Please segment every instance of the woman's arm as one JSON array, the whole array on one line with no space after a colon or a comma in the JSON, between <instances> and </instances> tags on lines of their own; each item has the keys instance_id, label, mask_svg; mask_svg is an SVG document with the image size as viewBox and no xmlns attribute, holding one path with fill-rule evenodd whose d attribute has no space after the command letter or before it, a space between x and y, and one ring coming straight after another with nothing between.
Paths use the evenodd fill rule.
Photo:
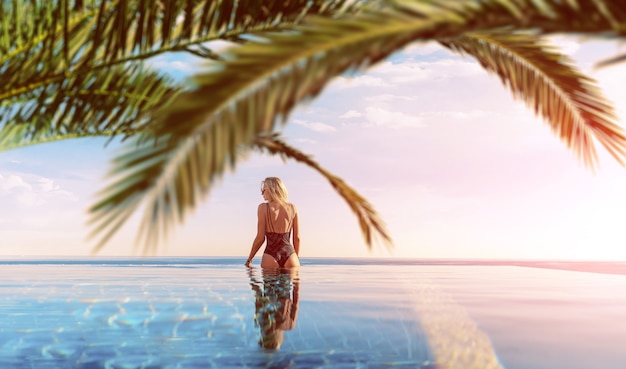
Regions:
<instances>
[{"instance_id":1,"label":"woman's arm","mask_svg":"<svg viewBox=\"0 0 626 369\"><path fill-rule=\"evenodd\" d=\"M300 256L299 252L300 246L300 237L299 228L298 213L296 208L294 204L293 208L295 213L293 221L293 236L292 234L294 248L297 255Z\"/></svg>"},{"instance_id":2,"label":"woman's arm","mask_svg":"<svg viewBox=\"0 0 626 369\"><path fill-rule=\"evenodd\" d=\"M252 245L250 253L245 265L249 267L252 260L264 242L265 238L265 219L266 215L265 206L268 206L264 203L258 206L257 215L258 220L257 225L257 233Z\"/></svg>"}]
</instances>

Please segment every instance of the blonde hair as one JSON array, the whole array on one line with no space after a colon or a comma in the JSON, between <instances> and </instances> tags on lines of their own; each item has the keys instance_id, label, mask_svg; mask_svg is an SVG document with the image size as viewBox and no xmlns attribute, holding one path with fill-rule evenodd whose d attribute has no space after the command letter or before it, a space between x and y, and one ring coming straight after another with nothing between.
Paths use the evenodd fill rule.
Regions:
<instances>
[{"instance_id":1,"label":"blonde hair","mask_svg":"<svg viewBox=\"0 0 626 369\"><path fill-rule=\"evenodd\" d=\"M267 193L272 201L276 201L282 203L286 203L288 198L288 193L286 188L284 184L280 178L276 177L267 177L261 184L265 186L265 190L269 192Z\"/></svg>"}]
</instances>

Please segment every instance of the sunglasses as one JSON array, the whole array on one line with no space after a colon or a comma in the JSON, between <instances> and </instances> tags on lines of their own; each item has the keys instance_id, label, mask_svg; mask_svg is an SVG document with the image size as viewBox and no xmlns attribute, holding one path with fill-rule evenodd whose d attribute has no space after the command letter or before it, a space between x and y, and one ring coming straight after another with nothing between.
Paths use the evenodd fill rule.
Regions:
<instances>
[{"instance_id":1,"label":"sunglasses","mask_svg":"<svg viewBox=\"0 0 626 369\"><path fill-rule=\"evenodd\" d=\"M264 188L261 189L261 194L265 194L263 193L267 190Z\"/></svg>"}]
</instances>

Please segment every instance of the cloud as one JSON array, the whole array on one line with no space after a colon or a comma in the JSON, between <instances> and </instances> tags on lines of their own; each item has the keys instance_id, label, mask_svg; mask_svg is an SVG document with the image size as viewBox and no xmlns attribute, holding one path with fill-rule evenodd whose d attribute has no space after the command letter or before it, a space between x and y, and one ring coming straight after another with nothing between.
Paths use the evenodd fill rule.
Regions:
<instances>
[{"instance_id":1,"label":"cloud","mask_svg":"<svg viewBox=\"0 0 626 369\"><path fill-rule=\"evenodd\" d=\"M447 51L440 59L427 61L410 59L406 60L388 60L380 62L368 69L366 73L350 76L338 76L331 85L338 90L360 88L387 88L422 81L447 79L485 74L477 62L472 59L459 57ZM411 47L408 54L402 54L410 56L420 56L418 47ZM443 50L440 46L430 45L424 49L430 51Z\"/></svg>"},{"instance_id":2,"label":"cloud","mask_svg":"<svg viewBox=\"0 0 626 369\"><path fill-rule=\"evenodd\" d=\"M392 128L413 127L422 127L424 126L422 117L410 115L397 111L392 111L377 107L369 107L365 109L365 115L366 119L370 125L381 126L388 126Z\"/></svg>"},{"instance_id":3,"label":"cloud","mask_svg":"<svg viewBox=\"0 0 626 369\"><path fill-rule=\"evenodd\" d=\"M339 116L339 118L347 119L352 118L362 117L363 115L363 114L355 110L350 110Z\"/></svg>"},{"instance_id":4,"label":"cloud","mask_svg":"<svg viewBox=\"0 0 626 369\"><path fill-rule=\"evenodd\" d=\"M421 112L416 115L405 113L399 110L394 110L383 104L378 104L380 105L367 107L363 113L359 112L355 110L351 110L341 115L340 118L359 118L364 117L366 122L365 126L387 126L392 128L413 127L423 127L428 126L430 122L437 123L443 121L469 121L474 122L478 119L499 117L501 113L487 111L479 109L468 111L439 111ZM529 113L522 116L527 118L527 115L533 115L526 110L522 110L521 113ZM507 118L510 119L516 115L512 112Z\"/></svg>"},{"instance_id":5,"label":"cloud","mask_svg":"<svg viewBox=\"0 0 626 369\"><path fill-rule=\"evenodd\" d=\"M477 109L478 110L462 111L442 111L424 112L420 114L421 117L426 118L448 118L462 120L466 120L476 118L483 118L489 116L497 116L500 114L496 112L491 112L483 110ZM526 113L525 109L523 112ZM513 113L510 114L513 115Z\"/></svg>"},{"instance_id":6,"label":"cloud","mask_svg":"<svg viewBox=\"0 0 626 369\"><path fill-rule=\"evenodd\" d=\"M24 181L20 176L12 175L6 176L6 177L0 174L0 195L24 191L28 191L32 190L32 186Z\"/></svg>"},{"instance_id":7,"label":"cloud","mask_svg":"<svg viewBox=\"0 0 626 369\"><path fill-rule=\"evenodd\" d=\"M470 59L461 59L452 57L433 61L407 61L399 63L388 61L382 63L377 66L372 68L370 74L384 81L388 81L394 84L402 84L413 83L417 81L438 80L457 79L460 77L468 77L478 75L482 75L485 73L478 63Z\"/></svg>"},{"instance_id":8,"label":"cloud","mask_svg":"<svg viewBox=\"0 0 626 369\"><path fill-rule=\"evenodd\" d=\"M413 96L400 95L388 94L379 94L381 95L376 95L365 97L365 101L384 102L407 101L413 101L417 99Z\"/></svg>"},{"instance_id":9,"label":"cloud","mask_svg":"<svg viewBox=\"0 0 626 369\"><path fill-rule=\"evenodd\" d=\"M46 204L74 202L78 201L78 196L68 191L62 189L51 179L43 177L24 178L23 176L12 174L4 175L0 174L0 198L3 198L3 202L5 206L5 210L8 210L12 205L17 208L41 206Z\"/></svg>"},{"instance_id":10,"label":"cloud","mask_svg":"<svg viewBox=\"0 0 626 369\"><path fill-rule=\"evenodd\" d=\"M367 87L393 87L393 84L391 84L379 77L373 76L370 74L353 77L347 77L341 76L336 78L333 82L333 86L334 86L340 89L356 88Z\"/></svg>"},{"instance_id":11,"label":"cloud","mask_svg":"<svg viewBox=\"0 0 626 369\"><path fill-rule=\"evenodd\" d=\"M322 133L326 133L335 132L336 128L330 125L324 123L318 122L310 122L298 119L294 119L293 122L298 125L302 126L316 132Z\"/></svg>"}]
</instances>

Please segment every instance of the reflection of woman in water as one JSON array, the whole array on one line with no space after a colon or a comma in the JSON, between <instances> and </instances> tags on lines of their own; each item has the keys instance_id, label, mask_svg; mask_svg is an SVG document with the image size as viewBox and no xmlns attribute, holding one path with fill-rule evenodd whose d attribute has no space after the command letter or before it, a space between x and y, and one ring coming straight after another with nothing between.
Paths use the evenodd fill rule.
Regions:
<instances>
[{"instance_id":1,"label":"reflection of woman in water","mask_svg":"<svg viewBox=\"0 0 626 369\"><path fill-rule=\"evenodd\" d=\"M262 348L267 349L278 350L282 344L284 337L284 331L294 329L298 313L299 297L299 281L297 269L288 270L268 269L263 270L262 281L257 281L252 269L250 269L250 276L251 286L255 293L255 323L260 329L260 336L259 344Z\"/></svg>"},{"instance_id":2,"label":"reflection of woman in water","mask_svg":"<svg viewBox=\"0 0 626 369\"><path fill-rule=\"evenodd\" d=\"M298 216L296 206L287 202L287 191L282 181L276 177L268 177L262 183L261 192L265 202L258 205L258 213L257 234L253 242L250 253L245 265L249 267L252 260L267 237L266 248L262 257L261 268L286 268L299 267L300 263L298 258L300 245ZM289 239L293 229L293 246Z\"/></svg>"}]
</instances>

